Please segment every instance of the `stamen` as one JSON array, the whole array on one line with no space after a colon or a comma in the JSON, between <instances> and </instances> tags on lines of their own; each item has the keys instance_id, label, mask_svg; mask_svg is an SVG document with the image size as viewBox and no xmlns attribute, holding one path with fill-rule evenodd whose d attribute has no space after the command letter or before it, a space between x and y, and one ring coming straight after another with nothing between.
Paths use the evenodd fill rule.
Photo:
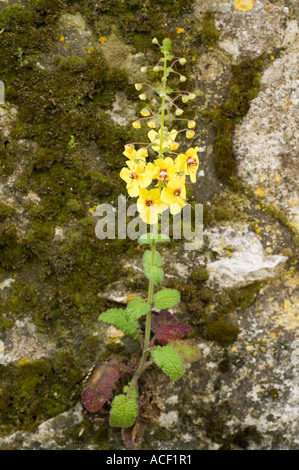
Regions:
<instances>
[{"instance_id":1,"label":"stamen","mask_svg":"<svg viewBox=\"0 0 299 470\"><path fill-rule=\"evenodd\" d=\"M161 170L159 174L159 179L163 179L164 181L168 179L167 170Z\"/></svg>"}]
</instances>

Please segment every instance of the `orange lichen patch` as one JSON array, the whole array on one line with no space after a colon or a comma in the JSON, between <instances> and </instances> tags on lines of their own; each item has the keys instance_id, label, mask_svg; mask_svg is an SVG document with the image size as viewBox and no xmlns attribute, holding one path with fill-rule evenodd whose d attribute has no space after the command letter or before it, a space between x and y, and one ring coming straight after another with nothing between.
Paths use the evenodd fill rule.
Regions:
<instances>
[{"instance_id":1,"label":"orange lichen patch","mask_svg":"<svg viewBox=\"0 0 299 470\"><path fill-rule=\"evenodd\" d=\"M254 0L234 0L235 4L235 8L240 11L245 12L252 10L252 9L254 5Z\"/></svg>"},{"instance_id":2,"label":"orange lichen patch","mask_svg":"<svg viewBox=\"0 0 299 470\"><path fill-rule=\"evenodd\" d=\"M261 197L265 195L265 191L260 188L257 188L255 192L255 194L257 197Z\"/></svg>"},{"instance_id":3,"label":"orange lichen patch","mask_svg":"<svg viewBox=\"0 0 299 470\"><path fill-rule=\"evenodd\" d=\"M295 199L292 200L292 205L294 205L294 206L298 204L298 201Z\"/></svg>"},{"instance_id":4,"label":"orange lichen patch","mask_svg":"<svg viewBox=\"0 0 299 470\"><path fill-rule=\"evenodd\" d=\"M59 40L60 42L64 42L65 39L63 35L62 34Z\"/></svg>"},{"instance_id":5,"label":"orange lichen patch","mask_svg":"<svg viewBox=\"0 0 299 470\"><path fill-rule=\"evenodd\" d=\"M280 181L281 177L278 173L275 177L275 181L278 182Z\"/></svg>"},{"instance_id":6,"label":"orange lichen patch","mask_svg":"<svg viewBox=\"0 0 299 470\"><path fill-rule=\"evenodd\" d=\"M107 39L106 36L101 36L100 38L99 36L99 41L103 44L106 40Z\"/></svg>"},{"instance_id":7,"label":"orange lichen patch","mask_svg":"<svg viewBox=\"0 0 299 470\"><path fill-rule=\"evenodd\" d=\"M181 34L185 32L183 28L177 28L177 34Z\"/></svg>"},{"instance_id":8,"label":"orange lichen patch","mask_svg":"<svg viewBox=\"0 0 299 470\"><path fill-rule=\"evenodd\" d=\"M273 62L275 59L276 58L272 55L271 54L270 58Z\"/></svg>"}]
</instances>

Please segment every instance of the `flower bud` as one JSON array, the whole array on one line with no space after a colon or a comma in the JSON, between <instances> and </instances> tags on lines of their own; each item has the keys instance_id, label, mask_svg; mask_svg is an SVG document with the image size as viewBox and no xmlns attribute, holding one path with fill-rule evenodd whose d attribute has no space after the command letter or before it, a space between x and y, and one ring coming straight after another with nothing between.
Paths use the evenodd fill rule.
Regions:
<instances>
[{"instance_id":1,"label":"flower bud","mask_svg":"<svg viewBox=\"0 0 299 470\"><path fill-rule=\"evenodd\" d=\"M144 66L140 68L140 70L142 73L146 73L147 72L147 68L148 67Z\"/></svg>"},{"instance_id":2,"label":"flower bud","mask_svg":"<svg viewBox=\"0 0 299 470\"><path fill-rule=\"evenodd\" d=\"M141 125L139 121L134 121L132 124L133 128L136 129L140 129L141 127Z\"/></svg>"},{"instance_id":3,"label":"flower bud","mask_svg":"<svg viewBox=\"0 0 299 470\"><path fill-rule=\"evenodd\" d=\"M193 120L189 120L188 123L188 125L187 125L189 129L193 129L196 125L196 122Z\"/></svg>"},{"instance_id":4,"label":"flower bud","mask_svg":"<svg viewBox=\"0 0 299 470\"><path fill-rule=\"evenodd\" d=\"M196 97L195 93L189 93L189 100L194 100Z\"/></svg>"},{"instance_id":5,"label":"flower bud","mask_svg":"<svg viewBox=\"0 0 299 470\"><path fill-rule=\"evenodd\" d=\"M185 65L187 61L186 58L182 57L184 58L180 58L179 61L180 65Z\"/></svg>"},{"instance_id":6,"label":"flower bud","mask_svg":"<svg viewBox=\"0 0 299 470\"><path fill-rule=\"evenodd\" d=\"M141 115L145 117L150 116L151 112L150 114L149 108L143 108L140 112Z\"/></svg>"},{"instance_id":7,"label":"flower bud","mask_svg":"<svg viewBox=\"0 0 299 470\"><path fill-rule=\"evenodd\" d=\"M195 133L195 131L193 130L187 130L186 133L186 138L187 138L189 139L194 137Z\"/></svg>"},{"instance_id":8,"label":"flower bud","mask_svg":"<svg viewBox=\"0 0 299 470\"><path fill-rule=\"evenodd\" d=\"M182 110L184 109L178 108L177 108L175 112L175 115L178 116L182 115L184 111Z\"/></svg>"},{"instance_id":9,"label":"flower bud","mask_svg":"<svg viewBox=\"0 0 299 470\"><path fill-rule=\"evenodd\" d=\"M140 100L141 100L145 101L147 97L148 96L144 93L143 93L139 95Z\"/></svg>"},{"instance_id":10,"label":"flower bud","mask_svg":"<svg viewBox=\"0 0 299 470\"><path fill-rule=\"evenodd\" d=\"M126 144L125 146L125 150L129 153L133 153L134 151L134 146L129 144Z\"/></svg>"},{"instance_id":11,"label":"flower bud","mask_svg":"<svg viewBox=\"0 0 299 470\"><path fill-rule=\"evenodd\" d=\"M147 122L148 127L153 129L156 128L156 125L155 121L151 120Z\"/></svg>"},{"instance_id":12,"label":"flower bud","mask_svg":"<svg viewBox=\"0 0 299 470\"><path fill-rule=\"evenodd\" d=\"M189 100L189 99L188 95L184 95L183 97L182 95L182 101L183 103L187 103Z\"/></svg>"},{"instance_id":13,"label":"flower bud","mask_svg":"<svg viewBox=\"0 0 299 470\"><path fill-rule=\"evenodd\" d=\"M142 89L142 84L138 83L135 84L135 88L138 92L139 91Z\"/></svg>"},{"instance_id":14,"label":"flower bud","mask_svg":"<svg viewBox=\"0 0 299 470\"><path fill-rule=\"evenodd\" d=\"M179 143L175 142L174 142L169 145L171 146L169 146L172 151L174 151L178 149L179 147Z\"/></svg>"},{"instance_id":15,"label":"flower bud","mask_svg":"<svg viewBox=\"0 0 299 470\"><path fill-rule=\"evenodd\" d=\"M156 37L154 39L153 37L152 44L158 44L158 40Z\"/></svg>"},{"instance_id":16,"label":"flower bud","mask_svg":"<svg viewBox=\"0 0 299 470\"><path fill-rule=\"evenodd\" d=\"M180 77L180 82L185 82L187 80L186 76L182 75Z\"/></svg>"},{"instance_id":17,"label":"flower bud","mask_svg":"<svg viewBox=\"0 0 299 470\"><path fill-rule=\"evenodd\" d=\"M154 72L159 72L159 67L157 66L156 65L153 69Z\"/></svg>"}]
</instances>

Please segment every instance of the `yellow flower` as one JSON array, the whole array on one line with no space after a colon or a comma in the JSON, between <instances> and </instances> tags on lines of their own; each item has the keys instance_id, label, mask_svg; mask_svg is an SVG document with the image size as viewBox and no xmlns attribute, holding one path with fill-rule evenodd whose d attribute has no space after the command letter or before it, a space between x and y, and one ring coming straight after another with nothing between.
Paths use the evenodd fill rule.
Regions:
<instances>
[{"instance_id":1,"label":"yellow flower","mask_svg":"<svg viewBox=\"0 0 299 470\"><path fill-rule=\"evenodd\" d=\"M196 173L199 165L199 161L197 155L199 148L195 147L196 148L192 148L188 149L186 153L178 155L178 156L175 161L176 170L177 172L182 171L183 171L185 175L189 175L192 183L196 182Z\"/></svg>"},{"instance_id":2,"label":"yellow flower","mask_svg":"<svg viewBox=\"0 0 299 470\"><path fill-rule=\"evenodd\" d=\"M175 143L175 139L178 133L179 132L174 129L169 132L165 131L163 133L163 137L162 150L168 149L172 150L176 150L179 146L179 145L176 141ZM155 151L159 152L160 148L160 143L161 129L157 132L152 129L152 130L148 132L148 137L149 139L152 143L152 147Z\"/></svg>"},{"instance_id":3,"label":"yellow flower","mask_svg":"<svg viewBox=\"0 0 299 470\"><path fill-rule=\"evenodd\" d=\"M125 151L123 152L123 156L124 155L132 161L136 163L136 164L140 163L144 163L144 165L146 160L145 160L148 155L147 149L141 148L137 151L135 150L134 146L128 144L126 145L125 146Z\"/></svg>"},{"instance_id":4,"label":"yellow flower","mask_svg":"<svg viewBox=\"0 0 299 470\"><path fill-rule=\"evenodd\" d=\"M156 159L154 162L156 164L149 167L149 170L152 170L152 179L156 178L160 181L158 182L163 182L167 183L170 180L175 176L175 165L173 159L170 157L166 157L165 159L163 158Z\"/></svg>"},{"instance_id":5,"label":"yellow flower","mask_svg":"<svg viewBox=\"0 0 299 470\"><path fill-rule=\"evenodd\" d=\"M158 216L162 211L167 209L167 205L162 202L160 198L160 193L159 189L153 189L149 190L145 189L139 189L139 197L137 201L137 208L141 218L145 223L150 224L156 224L158 221Z\"/></svg>"},{"instance_id":6,"label":"yellow flower","mask_svg":"<svg viewBox=\"0 0 299 470\"><path fill-rule=\"evenodd\" d=\"M167 187L163 188L161 194L161 200L170 206L170 210L171 214L176 214L180 212L182 208L185 204L186 194L186 190L184 180L178 177L176 177L168 183Z\"/></svg>"},{"instance_id":7,"label":"yellow flower","mask_svg":"<svg viewBox=\"0 0 299 470\"><path fill-rule=\"evenodd\" d=\"M152 179L150 174L144 172L144 164L137 164L132 161L127 161L128 168L124 167L120 173L120 177L127 183L126 188L128 190L128 194L132 197L137 197L139 194L139 188L145 188L151 184Z\"/></svg>"}]
</instances>

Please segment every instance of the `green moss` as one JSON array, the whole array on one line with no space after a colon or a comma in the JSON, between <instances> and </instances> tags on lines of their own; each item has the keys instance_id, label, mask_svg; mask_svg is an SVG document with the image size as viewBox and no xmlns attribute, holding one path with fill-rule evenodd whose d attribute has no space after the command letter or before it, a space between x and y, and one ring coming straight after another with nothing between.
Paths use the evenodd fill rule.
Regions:
<instances>
[{"instance_id":1,"label":"green moss","mask_svg":"<svg viewBox=\"0 0 299 470\"><path fill-rule=\"evenodd\" d=\"M248 212L248 201L246 197L242 194L234 192L228 188L221 192L221 194L214 197L211 202L210 206L204 206L203 216L203 220L204 224L209 225L219 225L219 222L227 222L232 223L234 220L238 223L247 223L252 219Z\"/></svg>"},{"instance_id":2,"label":"green moss","mask_svg":"<svg viewBox=\"0 0 299 470\"><path fill-rule=\"evenodd\" d=\"M209 276L208 273L207 269L203 267L202 267L192 272L192 273L190 277L192 281L197 282L202 282L207 280Z\"/></svg>"},{"instance_id":3,"label":"green moss","mask_svg":"<svg viewBox=\"0 0 299 470\"><path fill-rule=\"evenodd\" d=\"M4 220L5 219L13 214L14 214L15 210L14 208L2 202L0 202L0 222L3 222Z\"/></svg>"},{"instance_id":4,"label":"green moss","mask_svg":"<svg viewBox=\"0 0 299 470\"><path fill-rule=\"evenodd\" d=\"M233 289L230 293L230 297L232 302L235 307L240 308L245 308L252 304L254 302L256 294L260 290L261 286L261 282L254 282L254 283L244 287L234 290Z\"/></svg>"},{"instance_id":5,"label":"green moss","mask_svg":"<svg viewBox=\"0 0 299 470\"><path fill-rule=\"evenodd\" d=\"M94 435L94 442L98 447L99 450L108 450L108 427L107 423L102 423L99 428Z\"/></svg>"},{"instance_id":6,"label":"green moss","mask_svg":"<svg viewBox=\"0 0 299 470\"><path fill-rule=\"evenodd\" d=\"M214 47L216 44L218 40L219 36L219 32L216 27L215 24L215 12L206 12L203 17L203 27L202 36L201 34L203 44L208 47Z\"/></svg>"},{"instance_id":7,"label":"green moss","mask_svg":"<svg viewBox=\"0 0 299 470\"><path fill-rule=\"evenodd\" d=\"M224 321L221 320L212 322L208 325L204 335L206 339L218 342L220 344L223 346L227 346L234 341L240 332L238 328Z\"/></svg>"},{"instance_id":8,"label":"green moss","mask_svg":"<svg viewBox=\"0 0 299 470\"><path fill-rule=\"evenodd\" d=\"M36 308L38 304L38 288L37 284L33 283L29 284L22 281L15 281L11 286L9 295L7 298L3 298L1 310L7 315L16 317L30 314L32 310Z\"/></svg>"},{"instance_id":9,"label":"green moss","mask_svg":"<svg viewBox=\"0 0 299 470\"><path fill-rule=\"evenodd\" d=\"M18 426L18 429L33 429L43 421L52 417L64 411L72 405L78 399L79 393L79 383L81 379L81 374L73 359L64 352L64 357L58 357L54 366L49 362L43 359L30 362L23 361L17 366L12 365L1 369L0 414L2 423L6 425ZM73 369L70 374L69 368Z\"/></svg>"}]
</instances>

